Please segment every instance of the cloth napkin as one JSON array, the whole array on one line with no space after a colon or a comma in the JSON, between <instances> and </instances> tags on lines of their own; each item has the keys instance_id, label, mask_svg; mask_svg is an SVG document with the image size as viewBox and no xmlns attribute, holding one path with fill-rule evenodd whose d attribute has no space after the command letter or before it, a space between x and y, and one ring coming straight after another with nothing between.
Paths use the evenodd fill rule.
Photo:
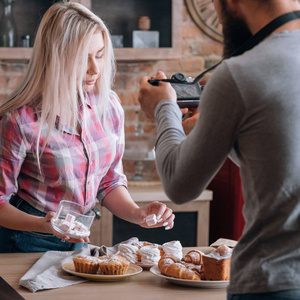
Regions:
<instances>
[{"instance_id":1,"label":"cloth napkin","mask_svg":"<svg viewBox=\"0 0 300 300\"><path fill-rule=\"evenodd\" d=\"M62 269L62 265L66 263L72 262L73 257L84 255L94 256L96 257L104 255L117 254L118 252L118 243L112 247L90 245L88 244L74 252L48 251L29 269L19 281L19 285L24 287L33 292L40 290L58 288L69 286L88 281L86 279L71 275ZM135 237L121 243L134 243L139 240Z\"/></svg>"}]
</instances>

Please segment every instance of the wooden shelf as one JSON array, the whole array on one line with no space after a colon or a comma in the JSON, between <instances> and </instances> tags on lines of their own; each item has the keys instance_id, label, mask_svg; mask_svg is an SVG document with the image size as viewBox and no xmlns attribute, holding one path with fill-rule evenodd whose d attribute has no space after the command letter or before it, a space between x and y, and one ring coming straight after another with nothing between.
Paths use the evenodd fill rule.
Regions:
<instances>
[{"instance_id":1,"label":"wooden shelf","mask_svg":"<svg viewBox=\"0 0 300 300\"><path fill-rule=\"evenodd\" d=\"M143 49L124 47L126 48L115 48L115 55L117 61L132 61L155 60L160 60L177 59L181 57L181 50L182 28L182 0L171 0L172 6L172 14L171 18L172 22L171 26L172 30L171 35L171 41L172 45L171 47L153 48L143 48ZM29 60L31 56L32 52L32 48L25 48L18 47L14 48L0 48L0 60ZM92 0L74 0L72 1L81 3L89 8L92 8ZM147 1L149 0L142 0Z\"/></svg>"},{"instance_id":2,"label":"wooden shelf","mask_svg":"<svg viewBox=\"0 0 300 300\"><path fill-rule=\"evenodd\" d=\"M3 60L29 60L31 56L32 52L32 48L24 48L18 47L10 48L0 47L0 59Z\"/></svg>"}]
</instances>

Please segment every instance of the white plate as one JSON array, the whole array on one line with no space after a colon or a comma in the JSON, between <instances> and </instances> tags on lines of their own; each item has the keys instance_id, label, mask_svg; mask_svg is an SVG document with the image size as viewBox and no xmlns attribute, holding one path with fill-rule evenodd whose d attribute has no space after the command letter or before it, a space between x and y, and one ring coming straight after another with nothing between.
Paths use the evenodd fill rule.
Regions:
<instances>
[{"instance_id":1,"label":"white plate","mask_svg":"<svg viewBox=\"0 0 300 300\"><path fill-rule=\"evenodd\" d=\"M155 266L150 269L150 272L157 276L165 279L173 283L180 285L196 287L201 288L224 288L228 286L229 282L230 281L212 281L200 280L196 280L180 279L163 275L161 274L159 269L158 266Z\"/></svg>"},{"instance_id":2,"label":"white plate","mask_svg":"<svg viewBox=\"0 0 300 300\"><path fill-rule=\"evenodd\" d=\"M122 275L108 275L92 274L80 273L75 271L75 267L73 262L71 262L63 265L62 264L62 269L67 272L73 275L88 279L88 280L95 281L117 281L125 279L138 274L142 272L144 270L139 266L138 266L131 264L130 265L126 274Z\"/></svg>"},{"instance_id":3,"label":"white plate","mask_svg":"<svg viewBox=\"0 0 300 300\"><path fill-rule=\"evenodd\" d=\"M142 267L144 269L149 269L154 266L158 264L144 264L141 262L137 262L135 265Z\"/></svg>"}]
</instances>

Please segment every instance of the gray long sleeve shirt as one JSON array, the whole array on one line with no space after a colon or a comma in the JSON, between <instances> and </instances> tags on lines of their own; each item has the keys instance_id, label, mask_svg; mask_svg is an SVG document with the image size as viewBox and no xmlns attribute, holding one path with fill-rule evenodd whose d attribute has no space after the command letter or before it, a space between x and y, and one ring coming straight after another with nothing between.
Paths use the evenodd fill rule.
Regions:
<instances>
[{"instance_id":1,"label":"gray long sleeve shirt","mask_svg":"<svg viewBox=\"0 0 300 300\"><path fill-rule=\"evenodd\" d=\"M233 151L240 167L245 205L243 211L246 223L243 234L233 253L231 269L231 278L228 292L232 294L243 293L255 293L300 288L300 69L300 31L283 32L274 34L254 48L240 56L225 60L214 72L204 89L199 106L199 119L193 131L186 137L182 129L181 120L182 116L177 104L169 100L161 101L155 111L158 134L156 149L156 159L157 169L167 194L174 202L180 204L192 200L203 191L222 165L227 156Z\"/></svg>"}]
</instances>

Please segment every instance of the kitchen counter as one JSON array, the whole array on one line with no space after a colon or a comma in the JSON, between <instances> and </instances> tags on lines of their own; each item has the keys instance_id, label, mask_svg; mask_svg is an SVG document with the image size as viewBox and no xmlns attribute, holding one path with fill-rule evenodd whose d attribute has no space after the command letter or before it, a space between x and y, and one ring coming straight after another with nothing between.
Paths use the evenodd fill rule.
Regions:
<instances>
[{"instance_id":1,"label":"kitchen counter","mask_svg":"<svg viewBox=\"0 0 300 300\"><path fill-rule=\"evenodd\" d=\"M40 291L33 293L24 288L19 286L19 280L44 253L23 253L21 254L0 254L0 276L4 278L23 298L27 300L36 299L40 300L49 299L61 300L82 299L105 299L116 300L114 299L131 300L135 299L142 300L144 299L181 300L185 299L190 300L196 299L213 300L226 300L226 288L210 289L199 288L176 285L163 278L153 275L150 271L145 270L139 274L124 280L115 282L87 282L73 285L68 287L56 289ZM191 249L189 248L184 248L184 254Z\"/></svg>"}]
</instances>

